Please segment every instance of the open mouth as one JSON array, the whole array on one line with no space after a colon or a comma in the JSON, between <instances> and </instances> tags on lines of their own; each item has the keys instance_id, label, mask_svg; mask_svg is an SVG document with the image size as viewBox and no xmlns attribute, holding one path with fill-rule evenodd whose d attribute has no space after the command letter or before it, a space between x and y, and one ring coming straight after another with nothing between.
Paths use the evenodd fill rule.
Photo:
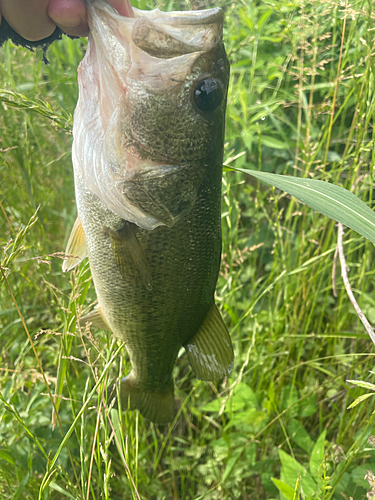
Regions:
<instances>
[{"instance_id":1,"label":"open mouth","mask_svg":"<svg viewBox=\"0 0 375 500\"><path fill-rule=\"evenodd\" d=\"M225 89L212 75L202 78L190 74L192 67L201 55L211 51L222 38L223 16L221 9L215 8L203 11L181 12L141 11L135 8L124 17L103 0L88 1L88 19L90 31L87 53L79 68L79 80L80 96L75 115L73 156L75 165L89 190L98 196L104 206L122 218L148 229L170 223L169 214L165 215L161 206L158 220L150 216L150 211L139 210L130 191L124 196L124 183L130 182L141 196L150 179L173 179L178 165L184 171L181 165L185 160L197 164L205 155L197 145L204 145L199 131L194 130L195 115L190 114L190 132L189 140L175 146L172 153L168 140L177 143L176 136L184 134L184 122L177 119L180 112L177 102L171 100L167 106L158 96L175 94L189 79L196 84L189 98L197 113L209 113L222 103ZM196 194L189 194L185 200L175 206L173 200L164 203L173 220L184 211L183 204L190 208ZM142 130L134 126L131 116L144 118L144 125ZM131 102L130 95L146 93L144 101ZM196 178L190 188L182 172L176 176L183 178L188 190L197 190ZM164 125L160 127L152 118L158 113ZM163 128L169 127L170 140ZM144 130L154 141L149 143ZM146 208L148 202L146 194L143 200ZM150 113L145 118L145 111Z\"/></svg>"},{"instance_id":2,"label":"open mouth","mask_svg":"<svg viewBox=\"0 0 375 500\"><path fill-rule=\"evenodd\" d=\"M158 9L150 11L143 11L133 8L133 17L125 17L121 15L106 2L101 0L95 0L89 3L88 10L89 16L88 20L91 32L95 40L95 44L101 46L101 50L105 51L108 61L112 63L117 72L122 64L122 69L126 69L126 62L123 57L119 61L117 52L121 47L132 60L133 64L142 61L137 61L137 57L142 57L140 51L155 58L166 59L176 57L186 54L208 50L222 38L223 20L223 13L219 7L200 11L182 11L162 12Z\"/></svg>"}]
</instances>

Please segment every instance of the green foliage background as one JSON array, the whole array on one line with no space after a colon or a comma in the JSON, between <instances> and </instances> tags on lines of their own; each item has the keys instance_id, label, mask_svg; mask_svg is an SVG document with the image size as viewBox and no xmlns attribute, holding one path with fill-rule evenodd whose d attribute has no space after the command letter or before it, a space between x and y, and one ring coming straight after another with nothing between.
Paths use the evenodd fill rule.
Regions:
<instances>
[{"instance_id":1,"label":"green foliage background","mask_svg":"<svg viewBox=\"0 0 375 500\"><path fill-rule=\"evenodd\" d=\"M226 172L223 178L223 259L216 298L232 336L236 359L230 379L216 385L199 382L192 374L185 354L180 355L174 372L181 411L173 426L159 427L144 420L137 412L117 413L106 400L105 387L128 369L126 352L108 333L81 331L75 325L76 313L85 313L96 299L87 262L70 275L61 273L61 255L76 216L71 159L71 118L77 98L76 69L84 53L85 41L63 39L48 50L49 66L43 65L40 52L34 54L6 43L0 51L0 130L0 234L2 271L0 289L0 498L9 499L195 499L363 499L372 488L365 472L375 468L373 398L346 409L365 390L346 382L350 378L373 383L373 347L349 302L337 268L334 294L332 276L337 237L335 223L288 196L241 173ZM232 67L227 117L225 164L230 166L325 180L346 187L373 208L375 81L375 12L372 0L353 1L253 0L183 2L170 0L158 2L161 9L200 8L221 4L226 12L225 41ZM373 245L349 230L344 245L352 288L369 321L375 324ZM61 423L60 428L26 329L30 335L55 402ZM151 0L138 0L132 4L144 9L156 6ZM112 358L119 347L122 355Z\"/></svg>"}]
</instances>

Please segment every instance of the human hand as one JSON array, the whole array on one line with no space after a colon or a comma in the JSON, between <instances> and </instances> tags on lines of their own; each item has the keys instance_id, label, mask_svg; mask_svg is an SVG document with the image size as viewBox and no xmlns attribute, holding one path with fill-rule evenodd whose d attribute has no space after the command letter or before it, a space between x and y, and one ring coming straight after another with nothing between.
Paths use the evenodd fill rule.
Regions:
<instances>
[{"instance_id":1,"label":"human hand","mask_svg":"<svg viewBox=\"0 0 375 500\"><path fill-rule=\"evenodd\" d=\"M72 36L87 36L89 32L86 9L84 0L0 0L0 24L2 15L11 28L23 38L30 41L36 41L44 39L50 36L58 26L65 34ZM131 7L130 0L108 0L108 3L118 11L120 15L128 17L134 17L133 12Z\"/></svg>"}]
</instances>

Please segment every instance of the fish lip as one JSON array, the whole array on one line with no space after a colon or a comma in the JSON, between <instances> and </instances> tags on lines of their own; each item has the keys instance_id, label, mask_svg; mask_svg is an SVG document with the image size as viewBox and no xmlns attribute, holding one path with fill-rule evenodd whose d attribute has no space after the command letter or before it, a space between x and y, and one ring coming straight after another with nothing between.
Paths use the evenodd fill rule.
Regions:
<instances>
[{"instance_id":1,"label":"fish lip","mask_svg":"<svg viewBox=\"0 0 375 500\"><path fill-rule=\"evenodd\" d=\"M152 23L158 29L165 29L168 34L189 46L188 52L198 52L206 50L210 47L214 46L223 37L223 25L224 17L223 10L219 7L202 10L190 11L179 11L163 12L158 9L148 11L144 11L133 7L134 17L125 17L121 15L109 4L105 1L101 0L88 1L88 22L91 32L98 35L98 31L95 28L95 23L93 19L99 14L94 11L101 11L102 22L112 26L117 23L119 32L123 38L123 43L129 43L134 46L134 41L132 38L132 30L140 20L146 20Z\"/></svg>"},{"instance_id":2,"label":"fish lip","mask_svg":"<svg viewBox=\"0 0 375 500\"><path fill-rule=\"evenodd\" d=\"M220 7L214 7L214 8L190 11L175 11L165 12L155 9L152 11L144 11L134 8L133 9L137 16L148 17L147 13L160 13L161 17L154 17L153 19L159 23L165 23L165 25L174 24L178 26L195 26L205 24L216 24L223 23L224 16L223 11Z\"/></svg>"},{"instance_id":3,"label":"fish lip","mask_svg":"<svg viewBox=\"0 0 375 500\"><path fill-rule=\"evenodd\" d=\"M157 21L158 24L162 22L169 24L175 24L179 26L184 26L189 25L194 26L204 24L213 24L222 22L224 17L223 10L219 7L215 7L207 9L188 11L171 11L167 12L161 11L158 8L148 11L143 10L133 7L133 11L135 18L127 17L120 15L117 10L108 3L101 0L95 0L88 2L89 9L94 8L110 13L111 17L116 19L121 22L128 20L133 23L136 18L145 17L151 20Z\"/></svg>"}]
</instances>

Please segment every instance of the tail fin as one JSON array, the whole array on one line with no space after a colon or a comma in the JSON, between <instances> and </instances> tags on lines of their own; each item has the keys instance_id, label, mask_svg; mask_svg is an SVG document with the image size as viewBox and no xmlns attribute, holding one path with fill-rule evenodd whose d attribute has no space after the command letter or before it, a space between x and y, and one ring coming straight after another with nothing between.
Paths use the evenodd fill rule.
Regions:
<instances>
[{"instance_id":1,"label":"tail fin","mask_svg":"<svg viewBox=\"0 0 375 500\"><path fill-rule=\"evenodd\" d=\"M157 424L164 424L172 421L175 416L174 385L164 391L147 392L139 386L130 373L130 375L122 379L120 387L121 407L123 411L128 409L131 410L138 409L145 418Z\"/></svg>"}]
</instances>

